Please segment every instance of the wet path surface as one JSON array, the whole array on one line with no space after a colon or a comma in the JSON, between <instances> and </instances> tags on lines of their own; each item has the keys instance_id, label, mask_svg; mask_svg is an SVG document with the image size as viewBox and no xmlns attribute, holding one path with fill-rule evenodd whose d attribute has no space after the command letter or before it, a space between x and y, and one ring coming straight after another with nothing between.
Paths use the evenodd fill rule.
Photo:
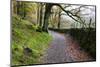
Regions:
<instances>
[{"instance_id":1,"label":"wet path surface","mask_svg":"<svg viewBox=\"0 0 100 67\"><path fill-rule=\"evenodd\" d=\"M72 49L74 48L70 47L70 43L72 43L70 39L71 39L71 36L70 38L68 34L66 37L63 35L59 33L53 31L49 31L49 34L52 35L53 39L51 43L50 43L48 48L44 54L43 59L42 57L42 62L45 63L57 63L70 62L77 61L81 61L90 60L88 59L92 60L87 56L87 54L84 56L80 58L82 59L78 59L81 57L78 58L77 54L75 57L75 55L76 53L74 52L78 52L79 55L82 54L80 55L84 54L82 55L86 54L83 52L83 53L80 51L76 49Z\"/></svg>"},{"instance_id":2,"label":"wet path surface","mask_svg":"<svg viewBox=\"0 0 100 67\"><path fill-rule=\"evenodd\" d=\"M65 61L69 62L72 62L73 61L71 57L70 56L66 54L66 48L67 46L66 41L64 36L60 34L53 31L49 31L50 35L54 36L53 37L53 39L48 49L47 50L45 57L44 55L45 60L44 58L44 63L54 63L67 62Z\"/></svg>"}]
</instances>

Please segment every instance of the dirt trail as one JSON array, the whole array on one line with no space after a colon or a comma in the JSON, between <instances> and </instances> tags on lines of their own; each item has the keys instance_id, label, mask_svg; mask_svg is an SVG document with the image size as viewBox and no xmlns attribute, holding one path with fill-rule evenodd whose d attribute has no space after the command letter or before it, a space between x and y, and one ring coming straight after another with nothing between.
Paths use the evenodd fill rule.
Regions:
<instances>
[{"instance_id":1,"label":"dirt trail","mask_svg":"<svg viewBox=\"0 0 100 67\"><path fill-rule=\"evenodd\" d=\"M66 37L63 35L59 33L53 31L49 31L50 35L54 36L53 37L53 39L48 48L44 54L43 58L42 59L43 63L59 63L66 62L81 61L92 60L88 55L87 53L84 53L84 51L78 49L80 49L77 45L77 47L75 46L76 44L71 38L69 35L66 35ZM77 49L75 49L76 47ZM83 57L80 57L81 56Z\"/></svg>"}]
</instances>

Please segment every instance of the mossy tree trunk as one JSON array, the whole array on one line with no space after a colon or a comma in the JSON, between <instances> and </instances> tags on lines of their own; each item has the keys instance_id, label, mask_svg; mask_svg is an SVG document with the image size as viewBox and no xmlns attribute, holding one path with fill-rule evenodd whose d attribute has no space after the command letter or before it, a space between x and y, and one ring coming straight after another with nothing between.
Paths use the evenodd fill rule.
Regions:
<instances>
[{"instance_id":1,"label":"mossy tree trunk","mask_svg":"<svg viewBox=\"0 0 100 67\"><path fill-rule=\"evenodd\" d=\"M39 26L42 27L42 8L43 6L41 2L40 4L40 17L39 22Z\"/></svg>"},{"instance_id":2,"label":"mossy tree trunk","mask_svg":"<svg viewBox=\"0 0 100 67\"><path fill-rule=\"evenodd\" d=\"M59 7L58 11L59 9L58 20L58 29L60 29L60 25L61 13L61 9Z\"/></svg>"},{"instance_id":3,"label":"mossy tree trunk","mask_svg":"<svg viewBox=\"0 0 100 67\"><path fill-rule=\"evenodd\" d=\"M42 26L43 31L47 32L48 26L49 17L51 12L51 9L53 5L49 3L46 3L45 6L45 14L44 12L45 16L44 14L44 19L43 28Z\"/></svg>"}]
</instances>

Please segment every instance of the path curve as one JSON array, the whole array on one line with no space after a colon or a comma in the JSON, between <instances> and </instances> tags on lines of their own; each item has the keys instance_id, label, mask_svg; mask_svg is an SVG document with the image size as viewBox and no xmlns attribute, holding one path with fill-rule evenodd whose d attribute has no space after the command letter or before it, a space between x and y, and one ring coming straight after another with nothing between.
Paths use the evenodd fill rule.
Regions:
<instances>
[{"instance_id":1,"label":"path curve","mask_svg":"<svg viewBox=\"0 0 100 67\"><path fill-rule=\"evenodd\" d=\"M48 48L46 53L45 54L43 61L43 63L57 63L68 62L72 62L73 61L71 57L67 54L66 53L66 46L67 46L65 37L62 35L58 33L53 31L49 31L49 34L52 35L53 39L51 43L50 44L49 48Z\"/></svg>"},{"instance_id":2,"label":"path curve","mask_svg":"<svg viewBox=\"0 0 100 67\"><path fill-rule=\"evenodd\" d=\"M90 61L95 60L89 56L91 55L87 55L89 54L83 50L80 50L80 47L76 41L72 39L72 37L68 34L64 35L57 32L51 31L49 29L49 33L53 38L52 42L50 43L48 48L45 52L42 58L42 63L60 63L71 62L75 62L79 61L77 62L82 61Z\"/></svg>"}]
</instances>

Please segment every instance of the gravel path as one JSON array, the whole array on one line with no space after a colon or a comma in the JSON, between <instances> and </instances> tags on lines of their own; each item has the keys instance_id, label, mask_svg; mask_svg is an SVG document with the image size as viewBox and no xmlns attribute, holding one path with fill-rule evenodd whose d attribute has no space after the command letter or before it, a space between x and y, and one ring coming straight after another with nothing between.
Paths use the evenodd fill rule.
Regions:
<instances>
[{"instance_id":1,"label":"gravel path","mask_svg":"<svg viewBox=\"0 0 100 67\"><path fill-rule=\"evenodd\" d=\"M57 63L68 62L72 62L73 61L71 57L67 54L66 53L66 45L67 47L66 41L64 36L60 34L53 31L49 31L50 35L54 36L53 37L53 39L51 43L50 44L49 48L47 49L47 53L46 51L44 58L43 56L44 60L43 58L43 63Z\"/></svg>"},{"instance_id":2,"label":"gravel path","mask_svg":"<svg viewBox=\"0 0 100 67\"><path fill-rule=\"evenodd\" d=\"M68 62L83 61L89 61L94 60L87 54L89 53L87 53L82 50L80 50L80 48L77 42L71 38L71 37L68 33L65 37L64 35L53 31L49 31L49 34L52 35L53 39L51 43L50 43L48 48L44 54L42 58L42 63L61 63Z\"/></svg>"}]
</instances>

